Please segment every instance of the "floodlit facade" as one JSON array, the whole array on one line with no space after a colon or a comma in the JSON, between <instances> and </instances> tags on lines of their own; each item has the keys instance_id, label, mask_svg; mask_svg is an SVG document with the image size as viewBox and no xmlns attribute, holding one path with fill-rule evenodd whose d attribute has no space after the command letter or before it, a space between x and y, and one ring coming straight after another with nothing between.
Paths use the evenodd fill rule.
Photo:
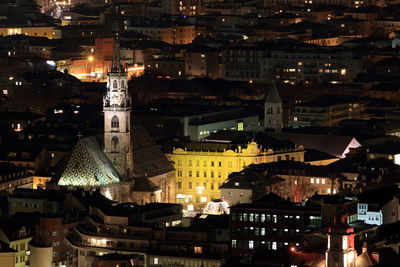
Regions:
<instances>
[{"instance_id":1,"label":"floodlit facade","mask_svg":"<svg viewBox=\"0 0 400 267\"><path fill-rule=\"evenodd\" d=\"M169 156L170 160L174 162L176 171L176 195L177 201L183 205L185 210L190 211L198 211L205 207L208 202L215 199L219 199L221 194L220 187L230 173L240 171L245 167L254 163L265 163L288 159L304 162L304 149L300 146L285 150L283 149L279 150L265 149L255 142L251 142L242 146L229 144L197 143L188 144L183 148L176 148Z\"/></svg>"}]
</instances>

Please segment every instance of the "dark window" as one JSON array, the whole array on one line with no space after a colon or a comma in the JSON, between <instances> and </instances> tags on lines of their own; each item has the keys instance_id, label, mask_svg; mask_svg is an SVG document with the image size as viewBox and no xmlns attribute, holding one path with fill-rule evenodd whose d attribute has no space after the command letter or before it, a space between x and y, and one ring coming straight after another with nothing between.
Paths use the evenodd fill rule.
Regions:
<instances>
[{"instance_id":1,"label":"dark window","mask_svg":"<svg viewBox=\"0 0 400 267\"><path fill-rule=\"evenodd\" d=\"M114 128L118 128L119 126L119 120L117 116L113 116L111 122L111 127Z\"/></svg>"}]
</instances>

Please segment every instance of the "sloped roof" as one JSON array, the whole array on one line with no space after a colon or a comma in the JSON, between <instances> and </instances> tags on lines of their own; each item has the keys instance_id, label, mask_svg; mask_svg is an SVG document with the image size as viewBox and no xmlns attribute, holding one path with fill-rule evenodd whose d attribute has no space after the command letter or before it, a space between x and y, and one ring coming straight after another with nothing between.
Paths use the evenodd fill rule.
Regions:
<instances>
[{"instance_id":1,"label":"sloped roof","mask_svg":"<svg viewBox=\"0 0 400 267\"><path fill-rule=\"evenodd\" d=\"M99 142L96 137L87 137L79 140L74 149L64 171L63 171L57 185L66 186L100 186L120 182L121 178L111 162L102 150Z\"/></svg>"},{"instance_id":2,"label":"sloped roof","mask_svg":"<svg viewBox=\"0 0 400 267\"><path fill-rule=\"evenodd\" d=\"M269 136L286 140L289 140L298 145L301 145L307 148L315 149L332 155L338 156L342 156L345 152L348 147L353 140L353 138L357 144L358 142L354 137L350 136L327 135L319 134L290 133L284 133L278 134L272 133L268 133Z\"/></svg>"},{"instance_id":3,"label":"sloped roof","mask_svg":"<svg viewBox=\"0 0 400 267\"><path fill-rule=\"evenodd\" d=\"M135 183L133 189L133 191L144 192L154 192L159 190L161 189L157 186L151 181L146 177L139 177L135 178Z\"/></svg>"},{"instance_id":4,"label":"sloped roof","mask_svg":"<svg viewBox=\"0 0 400 267\"><path fill-rule=\"evenodd\" d=\"M133 142L134 172L138 177L143 176L151 177L170 172L174 170L170 162L167 158L163 153L160 147L156 144L154 140L147 131L142 125L134 125L133 129Z\"/></svg>"},{"instance_id":5,"label":"sloped roof","mask_svg":"<svg viewBox=\"0 0 400 267\"><path fill-rule=\"evenodd\" d=\"M376 266L378 263L370 254L368 251L365 251L356 258L356 267L365 267Z\"/></svg>"},{"instance_id":6,"label":"sloped roof","mask_svg":"<svg viewBox=\"0 0 400 267\"><path fill-rule=\"evenodd\" d=\"M273 83L268 92L266 98L265 102L268 103L281 103L282 101L277 88L275 83Z\"/></svg>"},{"instance_id":7,"label":"sloped roof","mask_svg":"<svg viewBox=\"0 0 400 267\"><path fill-rule=\"evenodd\" d=\"M252 189L253 187L250 182L247 178L246 176L242 175L239 173L232 173L232 174L228 176L228 178L220 187L220 189Z\"/></svg>"}]
</instances>

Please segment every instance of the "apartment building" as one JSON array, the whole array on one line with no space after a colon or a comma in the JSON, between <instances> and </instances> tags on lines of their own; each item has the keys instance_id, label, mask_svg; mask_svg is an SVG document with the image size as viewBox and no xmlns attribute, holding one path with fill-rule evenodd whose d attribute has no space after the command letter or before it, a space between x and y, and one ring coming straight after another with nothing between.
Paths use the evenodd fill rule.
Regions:
<instances>
[{"instance_id":1,"label":"apartment building","mask_svg":"<svg viewBox=\"0 0 400 267\"><path fill-rule=\"evenodd\" d=\"M313 101L295 105L291 112L289 121L288 123L289 127L297 128L311 126L336 126L340 121L348 119L359 119L362 117L362 113L365 108L366 103L361 101L332 96L326 96Z\"/></svg>"},{"instance_id":2,"label":"apartment building","mask_svg":"<svg viewBox=\"0 0 400 267\"><path fill-rule=\"evenodd\" d=\"M316 192L322 195L330 195L335 194L341 190L340 185L342 178L337 173L333 178L331 169L325 166L315 166L301 162L297 162L292 160L282 160L277 162L264 163L260 164L252 164L240 172L233 173L229 175L227 180L220 186L221 195L221 199L227 202L230 206L242 203L247 203L264 195L271 192L277 194L286 199L291 199L296 202L300 202L305 200L312 196Z\"/></svg>"},{"instance_id":3,"label":"apartment building","mask_svg":"<svg viewBox=\"0 0 400 267\"><path fill-rule=\"evenodd\" d=\"M195 36L195 26L188 24L177 24L163 23L165 24L157 23L143 23L145 24L140 24L128 26L128 30L133 30L145 35L152 37L155 40L159 40L171 44L186 44L191 43Z\"/></svg>"},{"instance_id":4,"label":"apartment building","mask_svg":"<svg viewBox=\"0 0 400 267\"><path fill-rule=\"evenodd\" d=\"M199 46L195 47L192 47L187 50L185 54L185 71L187 76L192 77L207 77L215 79L219 77L219 54L218 50L210 47L204 46Z\"/></svg>"},{"instance_id":5,"label":"apartment building","mask_svg":"<svg viewBox=\"0 0 400 267\"><path fill-rule=\"evenodd\" d=\"M241 257L243 262L250 262L256 250L282 250L295 251L302 247L303 235L305 231L315 229L320 227L322 223L321 213L322 211L321 206L316 206L308 204L303 205L285 200L274 193L270 193L261 199L250 203L236 205L231 207L230 221L231 229L231 246L232 258Z\"/></svg>"},{"instance_id":6,"label":"apartment building","mask_svg":"<svg viewBox=\"0 0 400 267\"><path fill-rule=\"evenodd\" d=\"M363 71L363 61L352 51L345 50L340 48L320 47L313 45L300 45L290 49L272 50L269 55L260 60L262 72L261 76L265 78L271 75L279 76L285 82L310 81L337 83L352 82L359 73Z\"/></svg>"},{"instance_id":7,"label":"apartment building","mask_svg":"<svg viewBox=\"0 0 400 267\"><path fill-rule=\"evenodd\" d=\"M221 60L220 71L221 78L228 80L253 81L259 81L265 79L262 75L262 59L267 53L266 49L261 45L239 45L226 48L222 52Z\"/></svg>"},{"instance_id":8,"label":"apartment building","mask_svg":"<svg viewBox=\"0 0 400 267\"><path fill-rule=\"evenodd\" d=\"M58 26L52 25L31 25L33 26L25 25L15 25L11 26L3 25L4 26L0 26L0 36L19 35L21 34L24 35L35 37L45 37L51 39L61 39L62 34L62 30Z\"/></svg>"}]
</instances>

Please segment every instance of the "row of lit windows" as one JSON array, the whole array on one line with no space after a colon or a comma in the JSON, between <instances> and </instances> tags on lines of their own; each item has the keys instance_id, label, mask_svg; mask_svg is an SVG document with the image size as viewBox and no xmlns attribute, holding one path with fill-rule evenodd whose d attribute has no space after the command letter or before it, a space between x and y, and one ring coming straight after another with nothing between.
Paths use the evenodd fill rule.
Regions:
<instances>
[{"instance_id":1,"label":"row of lit windows","mask_svg":"<svg viewBox=\"0 0 400 267\"><path fill-rule=\"evenodd\" d=\"M232 221L242 221L247 222L245 221L254 222L268 222L277 223L278 221L278 216L279 218L279 222L289 222L291 221L296 222L300 220L300 215L289 215L279 216L275 214L268 214L248 213L232 213Z\"/></svg>"},{"instance_id":2,"label":"row of lit windows","mask_svg":"<svg viewBox=\"0 0 400 267\"><path fill-rule=\"evenodd\" d=\"M200 161L198 160L194 161L190 160L188 160L188 166L196 166L200 166ZM210 164L211 167L215 167L215 162L213 161L211 161ZM182 166L182 160L178 160L178 166ZM203 167L207 167L207 161L203 161ZM219 161L217 166L220 167L222 167L222 163L223 162ZM228 162L228 167L232 167L232 162L230 162L232 161ZM194 164L195 162L195 165Z\"/></svg>"},{"instance_id":3,"label":"row of lit windows","mask_svg":"<svg viewBox=\"0 0 400 267\"><path fill-rule=\"evenodd\" d=\"M288 237L292 238L299 237L300 235L300 229L290 229L284 228L286 229L275 228L253 227L238 227L238 228L231 229L233 233L238 234L245 236L257 236L278 237Z\"/></svg>"},{"instance_id":4,"label":"row of lit windows","mask_svg":"<svg viewBox=\"0 0 400 267\"><path fill-rule=\"evenodd\" d=\"M214 190L214 188L218 188L217 189L221 186L221 183L210 183L204 182L201 187L201 190L209 188L207 187L207 184L211 184L210 185L209 189ZM192 182L188 182L188 189L198 189L200 187L200 183L198 182L196 182L196 186L195 188L193 187L194 183ZM177 182L177 187L178 189L182 189L182 182L180 181Z\"/></svg>"},{"instance_id":5,"label":"row of lit windows","mask_svg":"<svg viewBox=\"0 0 400 267\"><path fill-rule=\"evenodd\" d=\"M177 194L177 203L180 204L189 203L193 203L193 198L194 197L190 196L186 198L181 197L181 195L179 194ZM207 197L205 196L195 196L195 203L206 203L207 201ZM193 210L193 205L189 205L188 204L188 210ZM190 209L189 207L190 206Z\"/></svg>"},{"instance_id":6,"label":"row of lit windows","mask_svg":"<svg viewBox=\"0 0 400 267\"><path fill-rule=\"evenodd\" d=\"M232 248L252 249L265 248L263 249L277 250L278 248L282 248L283 246L287 246L292 245L299 246L299 243L291 244L288 243L290 242L282 242L270 241L272 242L266 241L260 241L248 240L250 241L244 240L232 240Z\"/></svg>"},{"instance_id":7,"label":"row of lit windows","mask_svg":"<svg viewBox=\"0 0 400 267\"><path fill-rule=\"evenodd\" d=\"M315 184L313 183L318 184L322 183L320 184L324 184L326 183L325 179L326 180L325 178L310 178L310 183Z\"/></svg>"},{"instance_id":8,"label":"row of lit windows","mask_svg":"<svg viewBox=\"0 0 400 267\"><path fill-rule=\"evenodd\" d=\"M194 171L196 172L190 171L188 171L188 177L193 177L200 178L200 171ZM215 174L212 170L210 173L210 176L207 175L207 171L204 171L202 177L205 178L209 177L211 178L215 178ZM182 177L183 172L181 170L177 170L177 175L178 177ZM222 177L222 173L220 172L218 172L218 176L216 177L220 178Z\"/></svg>"}]
</instances>

